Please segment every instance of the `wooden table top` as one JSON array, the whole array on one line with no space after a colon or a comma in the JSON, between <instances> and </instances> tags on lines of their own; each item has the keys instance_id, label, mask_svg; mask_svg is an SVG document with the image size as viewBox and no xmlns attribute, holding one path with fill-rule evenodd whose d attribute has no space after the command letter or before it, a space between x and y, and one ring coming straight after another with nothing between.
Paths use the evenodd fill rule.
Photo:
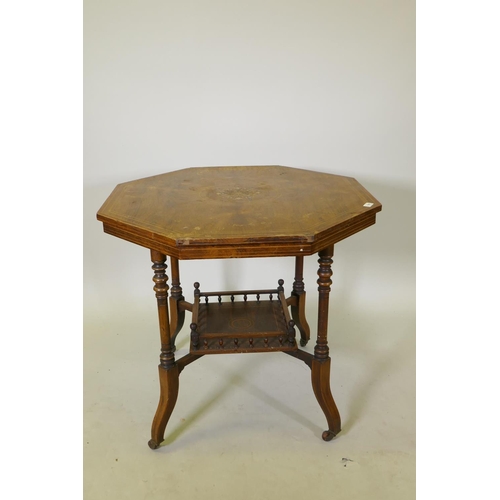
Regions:
<instances>
[{"instance_id":1,"label":"wooden table top","mask_svg":"<svg viewBox=\"0 0 500 500\"><path fill-rule=\"evenodd\" d=\"M381 204L353 178L281 166L237 166L231 167L205 167L189 168L119 184L98 211L97 219L103 222L105 232L140 245L182 259L310 255L375 223L376 213L382 209Z\"/></svg>"}]
</instances>

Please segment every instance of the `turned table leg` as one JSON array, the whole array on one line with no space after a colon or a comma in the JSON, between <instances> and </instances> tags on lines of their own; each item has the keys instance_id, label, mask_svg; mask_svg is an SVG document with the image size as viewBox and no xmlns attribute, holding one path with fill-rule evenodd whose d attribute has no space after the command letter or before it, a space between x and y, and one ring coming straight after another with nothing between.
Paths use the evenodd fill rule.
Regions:
<instances>
[{"instance_id":1,"label":"turned table leg","mask_svg":"<svg viewBox=\"0 0 500 500\"><path fill-rule=\"evenodd\" d=\"M299 330L301 337L300 344L303 348L310 339L310 328L306 320L305 309L306 293L304 288L303 275L303 268L304 256L297 256L295 263L295 275L292 292L292 296L295 296L297 301L295 306L293 303L291 306L291 313L294 321Z\"/></svg>"},{"instance_id":2,"label":"turned table leg","mask_svg":"<svg viewBox=\"0 0 500 500\"><path fill-rule=\"evenodd\" d=\"M179 308L179 302L184 300L182 289L180 283L179 260L171 255L170 259L172 276L172 286L169 300L171 317L170 322L171 342L175 353L176 348L175 343L176 338L183 326L185 318L185 310Z\"/></svg>"},{"instance_id":3,"label":"turned table leg","mask_svg":"<svg viewBox=\"0 0 500 500\"><path fill-rule=\"evenodd\" d=\"M168 277L165 272L167 268L166 261L166 255L151 249L151 259L153 263L152 268L154 272L153 280L155 284L153 288L156 294L158 310L161 344L161 349L159 370L160 390L160 398L157 410L153 420L151 432L151 439L148 444L153 449L158 448L163 440L166 426L176 403L178 393L179 375L178 366L176 365L170 327L168 304Z\"/></svg>"},{"instance_id":4,"label":"turned table leg","mask_svg":"<svg viewBox=\"0 0 500 500\"><path fill-rule=\"evenodd\" d=\"M328 424L328 430L323 432L322 437L325 441L329 441L341 431L341 419L330 389L330 366L331 360L329 356L329 351L327 339L328 319L329 295L331 287L333 245L332 245L319 252L318 287L319 294L318 309L318 321L317 342L314 351L314 355L311 368L312 372L312 384L315 396L326 417Z\"/></svg>"}]
</instances>

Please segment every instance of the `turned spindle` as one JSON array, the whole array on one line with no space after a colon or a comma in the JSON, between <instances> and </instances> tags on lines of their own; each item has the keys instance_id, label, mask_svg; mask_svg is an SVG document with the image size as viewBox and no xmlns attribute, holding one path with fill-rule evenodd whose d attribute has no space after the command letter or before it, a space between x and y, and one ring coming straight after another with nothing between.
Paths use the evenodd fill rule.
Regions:
<instances>
[{"instance_id":1,"label":"turned spindle","mask_svg":"<svg viewBox=\"0 0 500 500\"><path fill-rule=\"evenodd\" d=\"M314 351L315 358L319 360L326 360L329 356L329 351L327 338L328 322L328 317L329 295L332 283L331 277L333 273L331 267L333 262L332 258L333 254L333 245L319 252L319 257L318 261L319 265L317 282L319 295L318 304L318 318L317 341Z\"/></svg>"},{"instance_id":2,"label":"turned spindle","mask_svg":"<svg viewBox=\"0 0 500 500\"><path fill-rule=\"evenodd\" d=\"M167 267L165 255L153 250L151 252L151 259L153 263L152 268L154 272L153 280L155 284L153 288L156 296L160 327L161 346L160 361L160 365L167 370L174 366L175 362L174 353L171 338L168 304L167 300L169 287L167 283L168 279L166 272Z\"/></svg>"}]
</instances>

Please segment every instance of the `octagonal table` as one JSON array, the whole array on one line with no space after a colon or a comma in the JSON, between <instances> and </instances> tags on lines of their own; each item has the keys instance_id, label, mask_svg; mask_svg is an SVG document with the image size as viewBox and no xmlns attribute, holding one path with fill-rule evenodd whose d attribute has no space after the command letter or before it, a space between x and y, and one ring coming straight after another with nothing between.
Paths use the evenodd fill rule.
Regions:
<instances>
[{"instance_id":1,"label":"octagonal table","mask_svg":"<svg viewBox=\"0 0 500 500\"><path fill-rule=\"evenodd\" d=\"M374 224L382 205L353 178L281 166L238 166L189 168L119 184L96 214L105 232L150 249L159 317L161 348L159 369L160 399L153 421L149 446L156 450L164 438L165 429L177 400L179 375L187 365L207 354L282 352L304 361L311 369L314 394L326 417L328 428L322 436L325 441L331 440L341 429L340 415L330 390L330 360L327 340L328 308L332 272L331 268L334 244ZM254 290L224 291L201 291L199 282L194 284L193 303L185 299L180 281L179 260L248 257L295 257L295 275L290 295L286 297L281 278L277 287ZM310 329L305 316L305 292L303 274L303 257L319 253L317 339L313 355L299 348L296 341L296 328L300 334L300 346L305 346L310 337ZM192 314L190 326L190 352L179 359L175 360L175 340L183 325L186 311ZM169 255L172 277L170 297L166 261Z\"/></svg>"}]
</instances>

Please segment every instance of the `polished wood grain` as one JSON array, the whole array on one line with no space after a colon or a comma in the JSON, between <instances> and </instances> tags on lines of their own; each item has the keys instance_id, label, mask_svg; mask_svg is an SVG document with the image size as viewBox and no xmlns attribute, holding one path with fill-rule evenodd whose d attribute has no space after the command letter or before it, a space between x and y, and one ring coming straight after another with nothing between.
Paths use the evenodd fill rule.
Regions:
<instances>
[{"instance_id":1,"label":"polished wood grain","mask_svg":"<svg viewBox=\"0 0 500 500\"><path fill-rule=\"evenodd\" d=\"M182 259L193 259L301 255L310 255L375 223L375 216L381 209L381 204L353 178L281 166L245 166L241 167L204 167L185 169L120 184L114 190L97 213L97 219L103 222L105 232L146 247Z\"/></svg>"}]
</instances>

